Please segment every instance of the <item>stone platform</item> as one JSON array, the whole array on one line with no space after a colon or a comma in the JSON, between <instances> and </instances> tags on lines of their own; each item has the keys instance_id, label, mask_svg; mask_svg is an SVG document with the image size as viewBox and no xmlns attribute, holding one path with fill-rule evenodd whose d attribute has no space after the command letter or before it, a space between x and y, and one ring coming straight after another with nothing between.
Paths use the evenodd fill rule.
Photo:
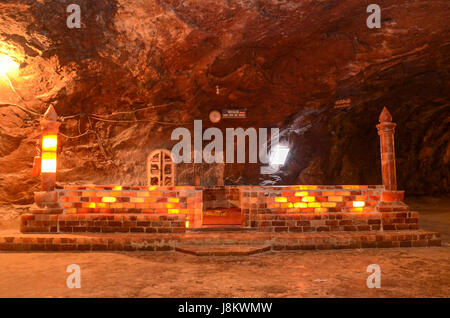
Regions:
<instances>
[{"instance_id":1,"label":"stone platform","mask_svg":"<svg viewBox=\"0 0 450 318\"><path fill-rule=\"evenodd\" d=\"M60 234L26 234L10 231L0 231L0 251L92 251L177 251L187 252L196 255L213 255L249 255L254 253L256 248L257 252L270 251L318 250L335 249L380 248L441 246L440 234L421 230L402 230L400 231L371 231L349 232L303 233L248 232L193 232L189 231L183 234L156 233L152 234Z\"/></svg>"}]
</instances>

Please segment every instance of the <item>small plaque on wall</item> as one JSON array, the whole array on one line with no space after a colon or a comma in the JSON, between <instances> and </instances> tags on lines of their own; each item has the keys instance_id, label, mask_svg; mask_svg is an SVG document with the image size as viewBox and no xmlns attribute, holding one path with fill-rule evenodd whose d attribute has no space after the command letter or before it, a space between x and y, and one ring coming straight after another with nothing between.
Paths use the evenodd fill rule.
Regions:
<instances>
[{"instance_id":1,"label":"small plaque on wall","mask_svg":"<svg viewBox=\"0 0 450 318\"><path fill-rule=\"evenodd\" d=\"M246 113L247 109L246 108L243 108L239 109L223 109L222 112L222 118L226 119L229 118L247 118Z\"/></svg>"}]
</instances>

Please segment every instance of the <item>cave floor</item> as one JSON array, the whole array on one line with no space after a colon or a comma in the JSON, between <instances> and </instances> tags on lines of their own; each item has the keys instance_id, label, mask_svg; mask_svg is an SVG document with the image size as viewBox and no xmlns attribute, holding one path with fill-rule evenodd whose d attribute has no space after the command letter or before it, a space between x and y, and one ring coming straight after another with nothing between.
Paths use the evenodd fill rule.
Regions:
<instances>
[{"instance_id":1,"label":"cave floor","mask_svg":"<svg viewBox=\"0 0 450 318\"><path fill-rule=\"evenodd\" d=\"M288 253L268 253L252 256L200 257L171 252L95 253L6 253L0 254L0 296L5 297L450 297L450 246L427 248L351 250L331 251L315 251ZM78 264L81 269L81 289L66 288L66 269L69 264ZM369 275L366 271L369 264L378 264L381 268L381 289L367 289L366 280Z\"/></svg>"},{"instance_id":2,"label":"cave floor","mask_svg":"<svg viewBox=\"0 0 450 318\"><path fill-rule=\"evenodd\" d=\"M200 257L173 252L135 252L43 253L0 253L0 297L450 297L450 199L414 198L406 200L412 209L420 212L420 227L426 230L442 232L442 247L425 248L344 250L285 252L271 252L250 256ZM381 289L368 289L365 281L369 275L366 271L369 264L378 264L381 268ZM81 269L81 289L66 288L66 280L69 274L65 270L69 264L78 264Z\"/></svg>"}]
</instances>

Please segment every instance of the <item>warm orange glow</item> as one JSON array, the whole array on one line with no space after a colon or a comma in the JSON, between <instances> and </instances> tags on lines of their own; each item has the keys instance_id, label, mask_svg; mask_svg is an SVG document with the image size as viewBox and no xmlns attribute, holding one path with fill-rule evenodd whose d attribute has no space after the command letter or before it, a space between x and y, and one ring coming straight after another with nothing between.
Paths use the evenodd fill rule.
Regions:
<instances>
[{"instance_id":1,"label":"warm orange glow","mask_svg":"<svg viewBox=\"0 0 450 318\"><path fill-rule=\"evenodd\" d=\"M186 221L185 224L186 228L189 228L189 221Z\"/></svg>"},{"instance_id":2,"label":"warm orange glow","mask_svg":"<svg viewBox=\"0 0 450 318\"><path fill-rule=\"evenodd\" d=\"M177 203L179 202L179 198L175 198L169 197L168 200L168 202Z\"/></svg>"},{"instance_id":3,"label":"warm orange glow","mask_svg":"<svg viewBox=\"0 0 450 318\"><path fill-rule=\"evenodd\" d=\"M329 196L328 199L330 201L338 202L342 202L343 201L343 197L341 196Z\"/></svg>"},{"instance_id":4,"label":"warm orange glow","mask_svg":"<svg viewBox=\"0 0 450 318\"><path fill-rule=\"evenodd\" d=\"M19 70L19 64L13 60L10 56L6 55L0 55L0 74L7 75L17 75Z\"/></svg>"},{"instance_id":5,"label":"warm orange glow","mask_svg":"<svg viewBox=\"0 0 450 318\"><path fill-rule=\"evenodd\" d=\"M102 202L107 202L109 203L116 202L116 198L114 197L103 197L102 200Z\"/></svg>"},{"instance_id":6,"label":"warm orange glow","mask_svg":"<svg viewBox=\"0 0 450 318\"><path fill-rule=\"evenodd\" d=\"M315 210L314 211L318 213L321 213L328 212L328 209L324 208L315 208Z\"/></svg>"},{"instance_id":7,"label":"warm orange glow","mask_svg":"<svg viewBox=\"0 0 450 318\"><path fill-rule=\"evenodd\" d=\"M45 135L44 137L43 135L42 146L42 150L45 151L56 151L57 149L57 136L55 135Z\"/></svg>"},{"instance_id":8,"label":"warm orange glow","mask_svg":"<svg viewBox=\"0 0 450 318\"><path fill-rule=\"evenodd\" d=\"M297 192L296 191L295 196L299 196L303 197L304 196L308 196L308 192L306 191L300 191L302 192Z\"/></svg>"},{"instance_id":9,"label":"warm orange glow","mask_svg":"<svg viewBox=\"0 0 450 318\"><path fill-rule=\"evenodd\" d=\"M311 196L304 196L306 197L302 197L302 201L305 202L311 202L315 201L315 197Z\"/></svg>"},{"instance_id":10,"label":"warm orange glow","mask_svg":"<svg viewBox=\"0 0 450 318\"><path fill-rule=\"evenodd\" d=\"M297 208L307 208L307 203L299 202L295 203L294 202L294 207Z\"/></svg>"},{"instance_id":11,"label":"warm orange glow","mask_svg":"<svg viewBox=\"0 0 450 318\"><path fill-rule=\"evenodd\" d=\"M49 152L45 152L42 154L41 167L41 172L44 173L56 173L56 153Z\"/></svg>"},{"instance_id":12,"label":"warm orange glow","mask_svg":"<svg viewBox=\"0 0 450 318\"><path fill-rule=\"evenodd\" d=\"M159 187L155 186L152 186L148 188L149 191L153 191L157 189Z\"/></svg>"},{"instance_id":13,"label":"warm orange glow","mask_svg":"<svg viewBox=\"0 0 450 318\"><path fill-rule=\"evenodd\" d=\"M363 201L353 201L353 207L363 207L365 206L365 202Z\"/></svg>"},{"instance_id":14,"label":"warm orange glow","mask_svg":"<svg viewBox=\"0 0 450 318\"><path fill-rule=\"evenodd\" d=\"M313 190L317 189L317 186L299 186L299 190Z\"/></svg>"},{"instance_id":15,"label":"warm orange glow","mask_svg":"<svg viewBox=\"0 0 450 318\"><path fill-rule=\"evenodd\" d=\"M95 208L96 206L96 204L92 202L90 203L89 204L89 208Z\"/></svg>"},{"instance_id":16,"label":"warm orange glow","mask_svg":"<svg viewBox=\"0 0 450 318\"><path fill-rule=\"evenodd\" d=\"M112 190L119 191L123 190L122 189L122 186L114 186Z\"/></svg>"},{"instance_id":17,"label":"warm orange glow","mask_svg":"<svg viewBox=\"0 0 450 318\"><path fill-rule=\"evenodd\" d=\"M317 202L310 202L312 203L308 203L308 207L320 208L321 206L321 204Z\"/></svg>"},{"instance_id":18,"label":"warm orange glow","mask_svg":"<svg viewBox=\"0 0 450 318\"><path fill-rule=\"evenodd\" d=\"M275 202L281 202L279 203L287 202L287 198L285 197L276 197L275 200Z\"/></svg>"},{"instance_id":19,"label":"warm orange glow","mask_svg":"<svg viewBox=\"0 0 450 318\"><path fill-rule=\"evenodd\" d=\"M168 213L171 214L175 214L179 213L179 210L177 209L168 209Z\"/></svg>"}]
</instances>

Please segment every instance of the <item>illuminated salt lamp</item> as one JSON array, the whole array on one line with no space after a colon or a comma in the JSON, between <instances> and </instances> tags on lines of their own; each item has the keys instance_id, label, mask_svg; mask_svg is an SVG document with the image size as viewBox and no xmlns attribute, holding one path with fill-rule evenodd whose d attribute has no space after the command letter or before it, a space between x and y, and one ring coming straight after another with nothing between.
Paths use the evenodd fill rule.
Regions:
<instances>
[{"instance_id":1,"label":"illuminated salt lamp","mask_svg":"<svg viewBox=\"0 0 450 318\"><path fill-rule=\"evenodd\" d=\"M56 173L56 152L44 152L42 153L41 166L41 172L44 173Z\"/></svg>"},{"instance_id":2,"label":"illuminated salt lamp","mask_svg":"<svg viewBox=\"0 0 450 318\"><path fill-rule=\"evenodd\" d=\"M57 136L59 129L60 123L57 121L58 117L54 108L51 105L47 110L40 122L42 132L41 147L42 147L40 164L41 182L41 187L42 191L53 191L55 186L56 179L57 159L57 152L58 140Z\"/></svg>"},{"instance_id":3,"label":"illuminated salt lamp","mask_svg":"<svg viewBox=\"0 0 450 318\"><path fill-rule=\"evenodd\" d=\"M363 201L353 201L353 207L363 207L365 206L365 202Z\"/></svg>"},{"instance_id":4,"label":"illuminated salt lamp","mask_svg":"<svg viewBox=\"0 0 450 318\"><path fill-rule=\"evenodd\" d=\"M0 74L7 75L12 75L16 76L18 74L19 68L19 64L13 60L10 56L6 55L0 55Z\"/></svg>"}]
</instances>

